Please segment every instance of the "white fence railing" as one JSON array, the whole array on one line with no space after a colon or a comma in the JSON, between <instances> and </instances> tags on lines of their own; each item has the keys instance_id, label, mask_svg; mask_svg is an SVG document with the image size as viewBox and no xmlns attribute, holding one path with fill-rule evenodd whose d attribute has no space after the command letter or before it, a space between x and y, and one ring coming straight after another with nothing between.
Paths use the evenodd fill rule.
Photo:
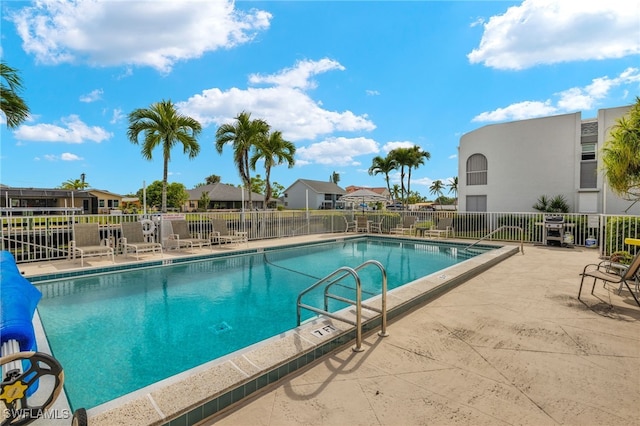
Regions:
<instances>
[{"instance_id":1,"label":"white fence railing","mask_svg":"<svg viewBox=\"0 0 640 426\"><path fill-rule=\"evenodd\" d=\"M1 225L1 249L11 251L18 263L67 258L74 223L96 222L100 224L101 236L108 239L119 250L120 223L145 219L153 221L155 230L149 237L162 243L162 219L187 218L192 233L207 236L213 231L211 219L223 219L229 229L247 232L250 240L270 239L291 236L345 232L346 222L353 220L354 216L363 214L375 222L382 221L383 233L402 223L402 217L408 215L417 216L417 226L428 228L436 224L440 217L451 217L456 238L475 241L495 232L484 241L520 241L521 236L518 228L522 229L525 243L542 244L558 243L547 239L544 215L539 213L489 213L442 211L406 211L402 212L319 210L315 211L269 211L192 213L157 215L74 215L17 216L2 210ZM625 238L640 238L640 216L626 216L571 214L562 214L564 224L561 230L563 241L577 246L596 245L601 255L607 256L616 251L625 250L634 254L638 248L624 244Z\"/></svg>"}]
</instances>

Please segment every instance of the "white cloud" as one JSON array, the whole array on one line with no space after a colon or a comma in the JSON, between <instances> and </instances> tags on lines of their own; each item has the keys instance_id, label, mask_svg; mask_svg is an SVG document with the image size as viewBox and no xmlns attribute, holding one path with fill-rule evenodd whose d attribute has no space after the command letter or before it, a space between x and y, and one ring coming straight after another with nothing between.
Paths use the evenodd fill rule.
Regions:
<instances>
[{"instance_id":1,"label":"white cloud","mask_svg":"<svg viewBox=\"0 0 640 426\"><path fill-rule=\"evenodd\" d=\"M79 161L84 159L72 153L63 153L62 155L61 153L60 159L64 161Z\"/></svg>"},{"instance_id":2,"label":"white cloud","mask_svg":"<svg viewBox=\"0 0 640 426\"><path fill-rule=\"evenodd\" d=\"M417 145L416 143L408 141L392 141L384 144L382 148L383 151L388 154L391 151L398 148L412 148L412 147Z\"/></svg>"},{"instance_id":3,"label":"white cloud","mask_svg":"<svg viewBox=\"0 0 640 426\"><path fill-rule=\"evenodd\" d=\"M94 101L100 100L103 94L103 90L101 89L97 89L90 92L91 93L85 95L81 95L79 100L82 102L87 103L96 102Z\"/></svg>"},{"instance_id":4,"label":"white cloud","mask_svg":"<svg viewBox=\"0 0 640 426\"><path fill-rule=\"evenodd\" d=\"M357 166L362 164L354 158L363 155L374 154L379 152L379 146L374 140L362 137L352 138L337 137L335 138L329 138L321 142L311 144L307 147L301 147L296 150L296 163L309 164L313 163L326 165L345 166Z\"/></svg>"},{"instance_id":5,"label":"white cloud","mask_svg":"<svg viewBox=\"0 0 640 426\"><path fill-rule=\"evenodd\" d=\"M106 0L85 1L79 0L42 0L7 16L16 26L26 52L34 55L38 62L52 64L82 62L95 66L131 65L138 66L150 66L162 72L169 72L176 61L198 58L207 52L228 48L251 41L257 33L270 27L271 13L255 9L246 12L235 9L234 1L195 1L191 0L153 1L128 0L124 1Z\"/></svg>"},{"instance_id":6,"label":"white cloud","mask_svg":"<svg viewBox=\"0 0 640 426\"><path fill-rule=\"evenodd\" d=\"M59 160L64 161L80 161L84 159L72 153L64 153L59 156L52 154L46 154L43 156L45 160L54 162ZM41 159L37 157L36 156L35 160L38 161Z\"/></svg>"},{"instance_id":7,"label":"white cloud","mask_svg":"<svg viewBox=\"0 0 640 426\"><path fill-rule=\"evenodd\" d=\"M110 121L110 124L114 124L122 120L125 116L122 111L123 110L118 108L113 110L112 117Z\"/></svg>"},{"instance_id":8,"label":"white cloud","mask_svg":"<svg viewBox=\"0 0 640 426\"><path fill-rule=\"evenodd\" d=\"M80 144L89 141L99 143L110 138L113 134L97 126L89 126L82 122L77 115L71 115L62 119L62 126L51 124L37 124L32 126L26 125L20 126L14 133L15 138L21 141L48 142L59 142L75 144Z\"/></svg>"},{"instance_id":9,"label":"white cloud","mask_svg":"<svg viewBox=\"0 0 640 426\"><path fill-rule=\"evenodd\" d=\"M484 25L484 32L479 46L467 55L470 63L481 63L491 68L519 70L542 64L551 64L563 62L619 58L640 53L640 38L631 35L637 34L640 20L640 8L627 0L585 0L577 1L555 0L524 0L521 5L508 8L504 14L491 17Z\"/></svg>"},{"instance_id":10,"label":"white cloud","mask_svg":"<svg viewBox=\"0 0 640 426\"><path fill-rule=\"evenodd\" d=\"M375 129L375 125L369 120L366 114L357 115L350 111L336 112L322 108L321 103L314 100L303 88L309 88L313 85L302 79L302 75L307 79L320 72L345 69L335 61L323 59L317 62L301 61L293 68L269 76L253 77L254 82L272 82L276 86L263 88L232 88L225 91L215 88L205 90L200 94L194 95L185 102L177 103L177 108L183 113L195 118L204 126L212 124L219 125L226 122L230 122L242 111L250 111L253 118L265 119L273 128L282 131L284 138L291 141L311 140L321 135L330 134L337 131L351 132L356 131L369 131ZM283 75L295 76L294 81L280 85ZM300 67L304 69L298 71L296 67Z\"/></svg>"},{"instance_id":11,"label":"white cloud","mask_svg":"<svg viewBox=\"0 0 640 426\"><path fill-rule=\"evenodd\" d=\"M510 105L506 107L497 109L489 112L484 112L473 118L471 122L492 122L527 119L528 118L552 115L558 112L557 108L551 105L550 101L543 102L531 101L525 101Z\"/></svg>"},{"instance_id":12,"label":"white cloud","mask_svg":"<svg viewBox=\"0 0 640 426\"><path fill-rule=\"evenodd\" d=\"M337 69L342 71L346 69L339 62L326 58L316 61L307 60L299 61L293 67L282 70L275 74L267 75L253 74L248 77L251 84L269 84L281 87L298 88L302 90L316 88L316 82L311 79L312 76Z\"/></svg>"},{"instance_id":13,"label":"white cloud","mask_svg":"<svg viewBox=\"0 0 640 426\"><path fill-rule=\"evenodd\" d=\"M559 98L555 105L552 100L538 101L526 101L520 102L488 112L484 112L473 118L471 122L494 122L525 119L571 112L593 110L597 105L597 101L606 98L610 93L612 89L625 85L637 85L640 81L640 69L634 68L628 68L615 78L603 77L596 78L588 85L584 87L574 87L555 94Z\"/></svg>"},{"instance_id":14,"label":"white cloud","mask_svg":"<svg viewBox=\"0 0 640 426\"><path fill-rule=\"evenodd\" d=\"M376 90L367 90L365 91L368 96L376 96L380 95L380 92Z\"/></svg>"}]
</instances>

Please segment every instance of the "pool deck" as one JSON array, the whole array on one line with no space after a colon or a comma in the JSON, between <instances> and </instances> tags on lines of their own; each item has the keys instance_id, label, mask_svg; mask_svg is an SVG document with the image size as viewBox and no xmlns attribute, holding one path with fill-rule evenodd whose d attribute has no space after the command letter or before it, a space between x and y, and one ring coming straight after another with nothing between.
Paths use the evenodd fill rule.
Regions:
<instances>
[{"instance_id":1,"label":"pool deck","mask_svg":"<svg viewBox=\"0 0 640 426\"><path fill-rule=\"evenodd\" d=\"M579 274L585 264L599 261L596 249L529 246L522 253L515 254L435 299L391 321L388 326L389 337L381 338L375 332L365 336L363 352L355 353L349 348L339 349L212 418L203 420L199 425L336 425L349 424L372 425L451 425L458 424L481 425L509 424L640 425L640 310L625 288L619 296L616 287L598 284L592 296L587 285L581 301L576 298L580 281ZM45 274L64 269L63 263L19 264L26 275ZM289 239L249 243L251 248L288 243ZM134 412L129 423L124 412L110 424L136 424ZM104 260L88 259L90 265L106 264ZM296 240L318 240L318 235ZM176 399L186 396L173 394Z\"/></svg>"}]
</instances>

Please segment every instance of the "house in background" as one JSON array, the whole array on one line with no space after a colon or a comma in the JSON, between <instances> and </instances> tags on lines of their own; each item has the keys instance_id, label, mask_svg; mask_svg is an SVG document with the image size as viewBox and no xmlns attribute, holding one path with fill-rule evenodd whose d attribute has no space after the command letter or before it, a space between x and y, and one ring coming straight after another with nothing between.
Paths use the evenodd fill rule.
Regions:
<instances>
[{"instance_id":1,"label":"house in background","mask_svg":"<svg viewBox=\"0 0 640 426\"><path fill-rule=\"evenodd\" d=\"M89 191L70 190L62 189L32 188L23 188L0 185L0 205L4 214L14 214L18 215L29 214L36 215L61 213L59 212L93 214L98 213L98 198Z\"/></svg>"},{"instance_id":2,"label":"house in background","mask_svg":"<svg viewBox=\"0 0 640 426\"><path fill-rule=\"evenodd\" d=\"M630 106L599 110L596 118L582 120L581 112L484 126L464 135L460 138L459 153L459 182L458 191L460 211L481 212L534 212L533 206L541 196L553 197L563 196L573 213L640 214L640 204L624 200L608 189L604 180L599 155L603 144L608 140L612 126L630 110Z\"/></svg>"},{"instance_id":3,"label":"house in background","mask_svg":"<svg viewBox=\"0 0 640 426\"><path fill-rule=\"evenodd\" d=\"M111 214L112 211L120 210L122 204L123 196L105 190L93 189L89 189L88 192L97 198L97 214Z\"/></svg>"},{"instance_id":4,"label":"house in background","mask_svg":"<svg viewBox=\"0 0 640 426\"><path fill-rule=\"evenodd\" d=\"M308 207L310 209L336 209L336 203L340 197L346 193L346 191L333 182L318 181L305 179L298 179L284 191L284 206L288 209L304 209Z\"/></svg>"},{"instance_id":5,"label":"house in background","mask_svg":"<svg viewBox=\"0 0 640 426\"><path fill-rule=\"evenodd\" d=\"M248 206L249 198L249 191L245 190L243 196L243 188L221 183L205 185L186 191L190 197L183 207L183 211L196 211L198 208L198 203L202 196L203 192L207 193L210 200L206 210L217 209L231 209L238 210L242 209L242 203L244 199L246 209L264 209L265 199L264 195L252 192L252 206Z\"/></svg>"}]
</instances>

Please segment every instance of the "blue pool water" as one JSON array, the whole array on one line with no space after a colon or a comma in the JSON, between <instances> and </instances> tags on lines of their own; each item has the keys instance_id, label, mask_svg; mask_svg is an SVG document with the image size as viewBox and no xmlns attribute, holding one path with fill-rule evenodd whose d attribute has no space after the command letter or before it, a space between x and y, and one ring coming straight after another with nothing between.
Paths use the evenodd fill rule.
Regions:
<instances>
[{"instance_id":1,"label":"blue pool water","mask_svg":"<svg viewBox=\"0 0 640 426\"><path fill-rule=\"evenodd\" d=\"M469 255L454 246L423 242L401 243L386 239L364 238L340 242L319 244L157 267L53 281L39 284L44 293L38 311L53 354L65 368L65 389L73 408L90 408L296 327L296 297L303 289L342 266L355 267L370 259L379 260L387 269L389 290L467 259ZM364 299L380 292L380 271L375 268L364 268L361 273ZM322 307L321 291L304 299L306 304ZM329 308L334 311L344 307L336 301ZM303 311L303 320L313 315Z\"/></svg>"}]
</instances>

